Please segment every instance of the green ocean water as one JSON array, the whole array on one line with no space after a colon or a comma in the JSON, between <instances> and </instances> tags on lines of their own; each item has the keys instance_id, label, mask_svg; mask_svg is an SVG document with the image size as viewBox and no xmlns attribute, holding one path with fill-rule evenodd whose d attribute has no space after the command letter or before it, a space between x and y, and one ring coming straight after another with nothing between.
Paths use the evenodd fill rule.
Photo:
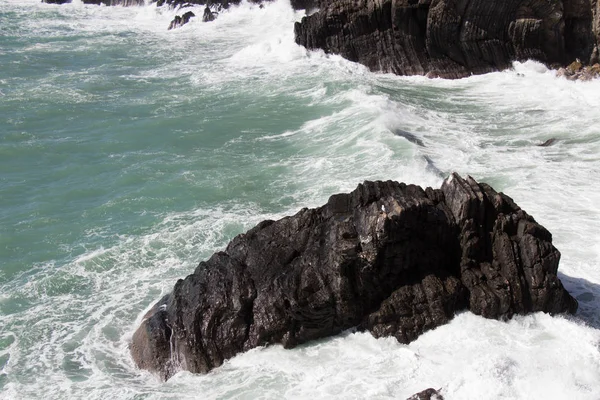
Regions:
<instances>
[{"instance_id":1,"label":"green ocean water","mask_svg":"<svg viewBox=\"0 0 600 400\"><path fill-rule=\"evenodd\" d=\"M595 183L600 175L600 82L568 83L536 63L515 64L515 70L456 81L403 78L373 73L338 57L309 52L293 43L293 22L302 17L283 1L260 8L246 3L223 14L212 24L195 21L176 31L165 30L176 11L152 6L126 8L71 5L55 6L32 1L0 1L0 398L403 398L428 386L444 387L449 398L527 398L533 386L553 399L568 395L584 399L600 398L600 310L599 247L600 191ZM562 251L561 276L567 288L580 298L580 312L575 320L538 315L503 324L465 315L408 346L362 334L349 334L289 352L276 348L253 350L205 377L182 373L166 384L135 368L126 349L132 333L147 308L204 259L262 219L282 217L325 202L331 194L352 189L365 179L391 179L437 187L451 170L470 175L506 192L554 234L555 245ZM423 141L424 147L393 134L398 129L409 131ZM552 136L560 140L551 148L535 146Z\"/></svg>"}]
</instances>

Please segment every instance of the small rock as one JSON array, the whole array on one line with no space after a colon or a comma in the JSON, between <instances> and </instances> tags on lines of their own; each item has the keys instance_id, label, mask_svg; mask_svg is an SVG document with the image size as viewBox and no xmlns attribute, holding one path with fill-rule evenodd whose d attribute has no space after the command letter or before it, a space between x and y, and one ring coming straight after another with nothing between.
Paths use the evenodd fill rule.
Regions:
<instances>
[{"instance_id":1,"label":"small rock","mask_svg":"<svg viewBox=\"0 0 600 400\"><path fill-rule=\"evenodd\" d=\"M209 22L215 20L217 12L212 12L208 6L205 7L203 17L203 22Z\"/></svg>"},{"instance_id":2,"label":"small rock","mask_svg":"<svg viewBox=\"0 0 600 400\"><path fill-rule=\"evenodd\" d=\"M577 60L573 62L568 66L567 65L566 69L570 74L574 74L578 72L582 69L582 63L581 63L578 58Z\"/></svg>"},{"instance_id":3,"label":"small rock","mask_svg":"<svg viewBox=\"0 0 600 400\"><path fill-rule=\"evenodd\" d=\"M558 77L564 77L568 80L573 81L579 80L580 81L589 81L600 77L600 64L596 63L593 65L584 67L580 61L576 60L565 68L561 68L557 70L556 75Z\"/></svg>"},{"instance_id":4,"label":"small rock","mask_svg":"<svg viewBox=\"0 0 600 400\"><path fill-rule=\"evenodd\" d=\"M551 138L540 144L538 144L538 146L543 147L548 147L556 143L557 139L555 138Z\"/></svg>"},{"instance_id":5,"label":"small rock","mask_svg":"<svg viewBox=\"0 0 600 400\"><path fill-rule=\"evenodd\" d=\"M180 27L185 24L187 24L192 17L196 17L194 13L190 11L189 11L181 16L175 16L175 17L171 22L168 28L168 30L169 30Z\"/></svg>"},{"instance_id":6,"label":"small rock","mask_svg":"<svg viewBox=\"0 0 600 400\"><path fill-rule=\"evenodd\" d=\"M444 400L443 396L439 393L439 390L436 390L432 388L427 389L415 394L406 400Z\"/></svg>"}]
</instances>

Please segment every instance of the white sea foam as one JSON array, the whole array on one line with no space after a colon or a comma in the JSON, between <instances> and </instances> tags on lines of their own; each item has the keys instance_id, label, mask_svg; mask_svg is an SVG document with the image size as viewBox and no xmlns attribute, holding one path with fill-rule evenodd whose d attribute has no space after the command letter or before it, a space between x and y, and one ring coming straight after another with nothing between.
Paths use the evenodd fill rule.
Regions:
<instances>
[{"instance_id":1,"label":"white sea foam","mask_svg":"<svg viewBox=\"0 0 600 400\"><path fill-rule=\"evenodd\" d=\"M427 387L441 388L447 399L600 398L600 338L600 249L597 223L600 219L600 188L593 184L600 174L599 82L571 82L560 78L537 62L516 63L513 70L452 81L368 73L367 68L321 52L308 52L293 43L292 23L302 17L285 2L268 3L263 9L246 3L222 13L216 21L204 24L197 17L181 29L166 31L169 21L180 11L152 6L128 8L87 6L78 2L60 7L27 0L24 6L2 0L1 5L18 11L26 32L58 40L22 49L24 55L90 51L111 41L152 44L147 47L132 45L132 51L152 52L156 64L125 71L120 76L127 81L180 80L191 83L188 90L140 98L139 103L160 104L157 116L207 93L236 98L240 96L293 96L311 112L300 124L280 131L246 131L223 146L236 156L248 148L258 149L249 163L259 164L279 186L264 189L275 197L276 210L239 198L217 206L200 203L195 210L162 215L159 222L140 235L120 235L116 243L90 249L70 259L41 264L0 287L0 357L10 357L0 371L1 398L197 398L199 392L206 398L404 398ZM256 349L228 361L224 366L202 377L183 372L164 384L134 367L126 345L145 310L171 289L174 283L238 233L265 219L294 213L299 207L320 205L334 192L351 190L364 179L392 179L438 187L442 178L427 168L426 156L444 173L470 174L505 192L554 234L554 243L562 253L561 279L580 302L580 312L573 320L539 314L503 322L485 320L467 312L405 347L392 339L374 339L368 334L350 332L291 350L274 347ZM60 94L66 104L98 100L92 94L56 84L80 79L97 80L98 71L91 68L78 71L53 71L39 88L32 83L21 92L6 92L8 100L29 98L45 101ZM191 185L201 185L203 171L190 171L185 164L180 175ZM392 134L393 129L407 130L423 141L424 148ZM25 18L27 8L60 14L58 18ZM161 158L170 154L140 150L126 155ZM90 228L88 237L112 236L103 228ZM536 146L549 138L559 139L553 147ZM58 39L71 35L78 36L74 43ZM141 168L135 163L125 173ZM200 17L202 8L192 9ZM277 155L281 147L289 153Z\"/></svg>"}]
</instances>

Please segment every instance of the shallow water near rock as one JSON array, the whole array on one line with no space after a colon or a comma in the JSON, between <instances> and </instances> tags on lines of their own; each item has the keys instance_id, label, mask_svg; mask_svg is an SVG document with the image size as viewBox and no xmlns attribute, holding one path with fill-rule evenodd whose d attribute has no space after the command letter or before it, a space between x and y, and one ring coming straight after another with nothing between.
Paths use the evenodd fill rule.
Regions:
<instances>
[{"instance_id":1,"label":"shallow water near rock","mask_svg":"<svg viewBox=\"0 0 600 400\"><path fill-rule=\"evenodd\" d=\"M568 82L535 62L516 63L513 70L453 81L375 74L338 57L309 52L293 43L293 22L302 17L285 2L234 7L207 25L196 19L179 29L166 31L176 11L151 6L134 8L85 6L77 2L62 6L0 0L0 178L0 398L197 398L200 393L206 398L405 398L428 387L441 388L446 399L499 398L566 398L597 399L600 395L600 233L600 188L594 183L600 175L600 82ZM331 194L351 190L365 179L389 179L437 187L442 180L428 160L445 175L455 170L504 191L551 232L562 257L559 272L564 285L581 303L577 315L570 319L539 314L500 323L465 313L407 346L353 331L292 350L275 347L251 350L204 376L180 373L165 384L134 366L126 346L146 309L231 238L267 218L276 218L324 203ZM423 147L393 133L399 130L412 133ZM550 147L537 146L552 137L558 140Z\"/></svg>"}]
</instances>

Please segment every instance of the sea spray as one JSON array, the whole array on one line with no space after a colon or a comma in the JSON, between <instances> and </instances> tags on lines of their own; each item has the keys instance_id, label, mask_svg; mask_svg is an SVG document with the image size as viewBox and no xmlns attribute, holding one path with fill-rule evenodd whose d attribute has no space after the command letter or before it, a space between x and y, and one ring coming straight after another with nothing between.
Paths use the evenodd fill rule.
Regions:
<instances>
[{"instance_id":1,"label":"sea spray","mask_svg":"<svg viewBox=\"0 0 600 400\"><path fill-rule=\"evenodd\" d=\"M600 398L599 374L600 244L596 223L600 218L600 189L592 183L600 174L599 82L568 82L534 62L516 63L513 70L453 81L368 73L365 67L319 52L308 52L293 43L293 22L302 17L283 2L234 7L208 25L194 20L178 30L166 31L177 10L153 6L133 8L43 4L36 0L0 1L0 91L0 159L2 174L0 245L0 389L1 398L196 398L200 392L205 398L313 398L334 397L404 398L429 386L441 387L448 398ZM198 264L236 235L265 219L276 219L325 202L331 194L350 190L365 179L390 179L437 187L443 178L426 169L425 155L442 171L469 174L505 192L553 233L553 242L562 253L561 278L570 292L580 299L580 311L574 320L536 315L504 323L464 314L407 346L353 332L290 351L275 347L254 350L232 359L209 375L178 374L166 384L135 368L128 354L128 342L144 311ZM424 148L392 134L390 126L418 134ZM548 149L536 145L554 136L559 141Z\"/></svg>"}]
</instances>

